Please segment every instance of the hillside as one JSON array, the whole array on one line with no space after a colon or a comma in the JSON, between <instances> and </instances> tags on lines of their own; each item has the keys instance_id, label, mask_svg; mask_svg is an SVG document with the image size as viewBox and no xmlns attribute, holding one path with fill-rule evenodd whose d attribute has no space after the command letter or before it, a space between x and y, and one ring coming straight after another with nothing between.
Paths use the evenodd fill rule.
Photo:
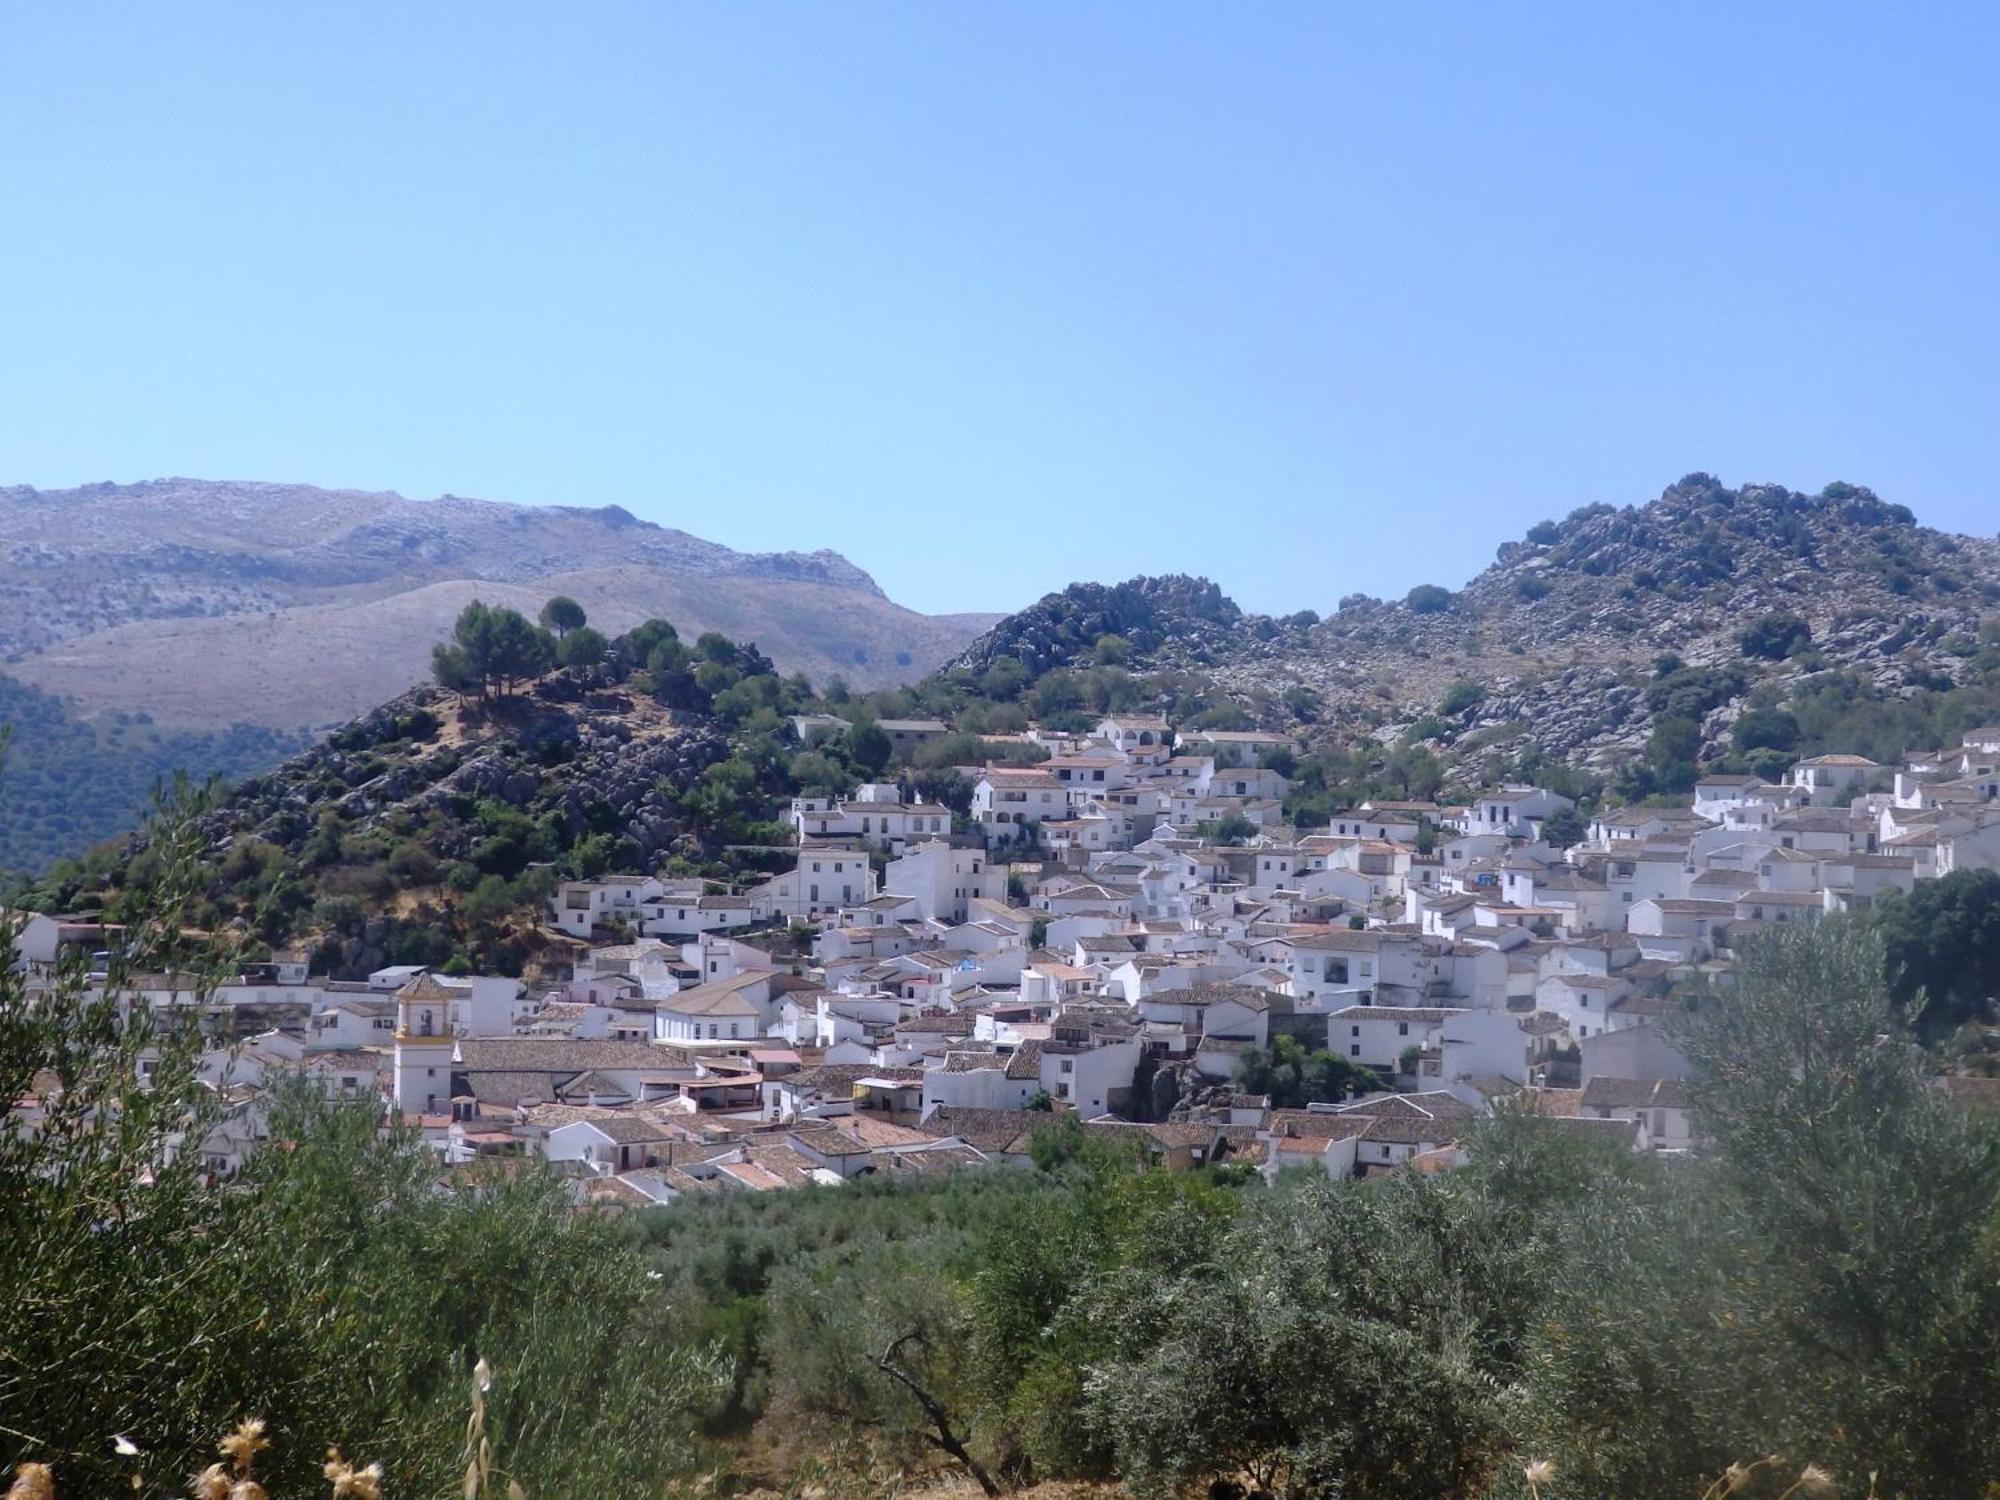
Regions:
<instances>
[{"instance_id":1,"label":"hillside","mask_svg":"<svg viewBox=\"0 0 2000 1500\"><path fill-rule=\"evenodd\" d=\"M172 479L60 491L0 487L0 726L13 725L11 765L0 777L0 874L37 871L141 820L156 776L176 771L232 778L268 768L314 733L358 717L428 676L430 648L472 597L534 613L551 594L575 597L607 635L656 617L758 644L782 669L874 687L916 680L964 646L993 616L925 616L890 602L866 573L833 552L744 555L684 532L639 521L620 508L530 507L451 497L416 503L396 495L287 485Z\"/></svg>"},{"instance_id":2,"label":"hillside","mask_svg":"<svg viewBox=\"0 0 2000 1500\"><path fill-rule=\"evenodd\" d=\"M962 647L991 616L924 616L891 603L865 572L834 552L746 554L636 518L621 508L528 507L453 496L415 502L392 493L323 490L303 485L165 479L58 491L0 487L0 657L13 677L63 698L80 718L145 711L162 725L211 729L243 721L288 731L341 723L421 678L437 630L473 595L514 604L567 592L611 631L666 614L695 634L712 629L757 642L785 669L875 686L917 679Z\"/></svg>"},{"instance_id":3,"label":"hillside","mask_svg":"<svg viewBox=\"0 0 2000 1500\"><path fill-rule=\"evenodd\" d=\"M1001 620L950 663L952 668L981 674L1002 659L1013 659L1035 677L1060 667L1092 665L1104 660L1195 663L1234 658L1246 645L1246 634L1269 624L1260 617L1249 617L1210 580L1182 575L1140 576L1121 584L1077 583Z\"/></svg>"},{"instance_id":4,"label":"hillside","mask_svg":"<svg viewBox=\"0 0 2000 1500\"><path fill-rule=\"evenodd\" d=\"M1411 737L1463 755L1483 751L1508 759L1530 752L1598 771L1614 770L1645 748L1661 716L1693 717L1710 759L1729 749L1732 725L1752 705L1787 702L1841 675L1847 696L1901 705L1978 683L1977 659L2000 604L2000 539L1951 536L1919 525L1909 511L1854 486L1835 485L1812 497L1767 484L1730 489L1707 475L1688 475L1645 506L1588 506L1499 547L1497 561L1457 592L1428 585L1395 602L1349 595L1328 618L1247 616L1206 581L1137 579L1113 589L1081 584L1010 617L973 644L954 665L974 669L1011 654L1041 670L1091 665L1099 633L1122 635L1132 669L1194 671L1262 723L1306 720L1387 740Z\"/></svg>"},{"instance_id":5,"label":"hillside","mask_svg":"<svg viewBox=\"0 0 2000 1500\"><path fill-rule=\"evenodd\" d=\"M816 705L757 648L710 635L689 648L665 622L653 621L615 640L599 666L560 669L486 698L427 685L408 690L262 774L248 775L214 801L197 792L206 848L196 918L205 928L231 928L264 943L315 945L322 965L341 978L361 975L385 963L473 964L485 971L517 972L567 960L567 940L545 928L546 901L562 876L648 868L725 881L753 878L764 867L756 850L789 837L772 822L793 784L781 715ZM143 904L156 867L146 830L56 868L23 893L24 904L49 910ZM646 669L678 651L699 669L668 680ZM812 752L820 760L844 753L836 743Z\"/></svg>"},{"instance_id":6,"label":"hillside","mask_svg":"<svg viewBox=\"0 0 2000 1500\"><path fill-rule=\"evenodd\" d=\"M0 722L8 737L0 765L0 880L40 871L52 862L129 830L149 806L156 781L188 766L229 778L264 769L303 746L303 737L247 723L216 730L162 729L142 716L119 714L94 724L77 721L52 697L0 674Z\"/></svg>"},{"instance_id":7,"label":"hillside","mask_svg":"<svg viewBox=\"0 0 2000 1500\"><path fill-rule=\"evenodd\" d=\"M1180 577L1072 586L999 623L941 672L914 687L859 695L782 678L760 650L719 644L695 703L647 680L647 642L621 642L601 674L555 673L518 699L468 707L430 687L396 698L272 774L246 782L215 832L226 852L217 916L253 925L271 941L332 932L349 957L419 951L520 959L524 934L507 923L551 872L663 865L730 880L751 872L732 849L779 840L768 825L787 795L838 793L880 771L858 743L799 747L782 724L786 713L942 718L956 729L906 772L940 801L967 792L948 768L1022 747L978 742L1028 723L1087 730L1106 711L1162 711L1182 730L1302 725L1308 734L1286 813L1303 825L1364 797L1460 792L1499 776L1560 774L1593 803L1684 791L1699 768L1774 774L1799 755L1838 748L1887 759L2000 717L2000 570L1994 541L1939 535L1866 492L1840 487L1816 497L1692 478L1642 508L1592 508L1538 527L1462 590L1420 589L1398 602L1348 598L1330 618L1247 616L1210 581ZM123 865L98 861L42 893L53 905L115 897L128 882ZM438 596L427 637L445 635L455 594Z\"/></svg>"},{"instance_id":8,"label":"hillside","mask_svg":"<svg viewBox=\"0 0 2000 1500\"><path fill-rule=\"evenodd\" d=\"M246 923L269 941L320 941L323 961L336 973L355 976L387 962L445 963L457 953L513 968L534 965L551 938L540 926L541 903L553 889L553 865L580 873L663 863L703 852L703 843L680 804L710 766L729 756L729 738L704 716L669 712L647 695L610 683L586 688L560 672L527 694L482 706L434 688L415 688L263 775L248 777L208 819L217 916ZM134 845L135 862L116 864L119 889L143 882L150 870L143 846Z\"/></svg>"}]
</instances>

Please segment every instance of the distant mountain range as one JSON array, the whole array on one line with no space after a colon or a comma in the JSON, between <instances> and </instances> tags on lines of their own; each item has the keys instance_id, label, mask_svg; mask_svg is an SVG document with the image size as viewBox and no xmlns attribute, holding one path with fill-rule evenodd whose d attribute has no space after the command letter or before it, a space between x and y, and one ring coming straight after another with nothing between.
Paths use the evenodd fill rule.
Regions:
<instances>
[{"instance_id":1,"label":"distant mountain range","mask_svg":"<svg viewBox=\"0 0 2000 1500\"><path fill-rule=\"evenodd\" d=\"M892 603L866 572L835 552L747 554L636 518L621 508L536 507L451 497L415 502L395 494L178 478L57 490L0 487L0 727L13 729L0 770L0 874L34 871L132 826L145 814L154 778L176 769L235 777L266 769L322 731L365 713L428 677L430 651L472 597L534 613L554 593L575 597L606 635L664 616L689 639L710 630L759 645L783 670L873 688L920 680L999 617L989 614L927 616Z\"/></svg>"},{"instance_id":2,"label":"distant mountain range","mask_svg":"<svg viewBox=\"0 0 2000 1500\"><path fill-rule=\"evenodd\" d=\"M159 725L202 730L244 722L289 732L341 723L406 689L426 673L430 648L472 596L533 611L552 593L574 596L608 634L661 615L690 637L710 629L759 644L783 669L873 687L917 680L962 648L996 615L924 616L890 602L867 573L835 552L747 554L633 517L622 508L537 507L444 496L435 500L294 485L175 478L63 490L0 489L0 672L58 697L80 718L146 712Z\"/></svg>"}]
</instances>

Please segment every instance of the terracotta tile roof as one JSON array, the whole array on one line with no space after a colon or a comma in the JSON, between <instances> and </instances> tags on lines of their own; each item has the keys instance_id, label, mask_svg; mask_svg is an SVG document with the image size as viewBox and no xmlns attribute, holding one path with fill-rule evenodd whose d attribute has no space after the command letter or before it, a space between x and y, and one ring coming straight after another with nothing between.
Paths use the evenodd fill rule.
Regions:
<instances>
[{"instance_id":1,"label":"terracotta tile roof","mask_svg":"<svg viewBox=\"0 0 2000 1500\"><path fill-rule=\"evenodd\" d=\"M1686 1085L1680 1080L1643 1081L1611 1077L1596 1077L1582 1089L1581 1105L1591 1108L1665 1108L1684 1109L1688 1107Z\"/></svg>"}]
</instances>

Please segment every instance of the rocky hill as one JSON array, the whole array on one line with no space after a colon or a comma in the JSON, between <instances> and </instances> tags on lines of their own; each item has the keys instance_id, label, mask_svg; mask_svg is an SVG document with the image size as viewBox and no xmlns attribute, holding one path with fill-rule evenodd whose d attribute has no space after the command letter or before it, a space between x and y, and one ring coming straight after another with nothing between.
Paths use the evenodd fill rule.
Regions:
<instances>
[{"instance_id":1,"label":"rocky hill","mask_svg":"<svg viewBox=\"0 0 2000 1500\"><path fill-rule=\"evenodd\" d=\"M532 610L554 592L576 597L607 632L666 616L694 635L710 629L757 642L785 669L872 686L915 680L961 649L992 616L924 616L891 603L864 571L834 552L746 554L636 518L621 508L530 507L448 496L421 502L386 493L324 490L298 485L168 479L55 491L0 487L0 657L9 676L60 697L79 718L143 712L162 725L205 729L245 722L287 731L335 725L402 691L424 675L431 645L471 596Z\"/></svg>"},{"instance_id":2,"label":"rocky hill","mask_svg":"<svg viewBox=\"0 0 2000 1500\"><path fill-rule=\"evenodd\" d=\"M952 662L950 667L982 673L1000 659L1012 658L1035 676L1057 667L1087 664L1101 654L1123 654L1139 661L1205 661L1233 658L1242 647L1246 615L1210 580L1180 575L1135 578L1121 584L1075 583L998 622ZM1099 651L1108 636L1116 641Z\"/></svg>"},{"instance_id":3,"label":"rocky hill","mask_svg":"<svg viewBox=\"0 0 2000 1500\"><path fill-rule=\"evenodd\" d=\"M1770 484L1732 488L1695 473L1643 506L1590 505L1499 547L1496 562L1459 590L1426 585L1393 602L1353 594L1322 621L1308 612L1280 618L1244 614L1205 579L1138 579L1112 589L1081 584L1009 618L970 646L956 664L975 667L1012 653L1036 671L1091 663L1100 633L1124 636L1133 667L1197 671L1265 723L1300 717L1389 739L1411 736L1460 751L1533 749L1579 766L1614 770L1644 746L1663 711L1695 718L1712 752L1752 701L1784 698L1821 673L1850 671L1866 691L1889 701L1953 688L2000 611L2000 540L1941 534L1863 488L1840 484L1810 496Z\"/></svg>"},{"instance_id":4,"label":"rocky hill","mask_svg":"<svg viewBox=\"0 0 2000 1500\"><path fill-rule=\"evenodd\" d=\"M512 692L483 699L428 686L404 692L267 771L246 776L216 801L191 788L206 849L202 921L270 943L308 942L337 975L352 976L389 962L441 963L475 954L484 965L530 966L560 938L544 927L545 904L559 874L714 865L726 840L768 841L750 820L763 805L755 782L705 797L702 777L734 752L733 726L707 708L669 709L637 666L645 648L629 636L617 642L600 668L556 670ZM29 904L54 909L141 899L151 875L150 831L142 830L25 895ZM707 658L730 680L778 684L770 660L751 647L730 645Z\"/></svg>"}]
</instances>

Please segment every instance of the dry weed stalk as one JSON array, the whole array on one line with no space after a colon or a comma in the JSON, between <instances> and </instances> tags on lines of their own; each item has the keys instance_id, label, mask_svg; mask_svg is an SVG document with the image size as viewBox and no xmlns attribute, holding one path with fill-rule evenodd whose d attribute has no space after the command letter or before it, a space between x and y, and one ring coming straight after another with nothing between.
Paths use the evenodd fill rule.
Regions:
<instances>
[{"instance_id":1,"label":"dry weed stalk","mask_svg":"<svg viewBox=\"0 0 2000 1500\"><path fill-rule=\"evenodd\" d=\"M192 1500L269 1500L269 1493L252 1473L256 1455L271 1448L263 1419L246 1418L221 1438L217 1449L230 1463L213 1463L190 1480ZM329 1450L323 1473L332 1486L332 1500L382 1500L383 1469L378 1462L357 1470L343 1458L337 1448ZM53 1468L46 1464L29 1462L18 1465L11 1485L0 1500L57 1500ZM122 1433L114 1441L112 1449L122 1457L139 1457L142 1450ZM143 1474L133 1471L132 1487L136 1493L144 1489Z\"/></svg>"},{"instance_id":2,"label":"dry weed stalk","mask_svg":"<svg viewBox=\"0 0 2000 1500\"><path fill-rule=\"evenodd\" d=\"M475 1364L472 1382L472 1404L466 1435L467 1466L464 1477L463 1500L478 1500L488 1493L495 1477L490 1440L486 1432L486 1394L492 1387L492 1372L490 1366L482 1356ZM506 1500L527 1500L526 1491L512 1476L504 1476L506 1480Z\"/></svg>"},{"instance_id":3,"label":"dry weed stalk","mask_svg":"<svg viewBox=\"0 0 2000 1500\"><path fill-rule=\"evenodd\" d=\"M1748 1463L1734 1463L1704 1491L1701 1500L1724 1500L1738 1493L1757 1471L1775 1468L1784 1462L1782 1455L1772 1454ZM1809 1497L1834 1495L1836 1487L1832 1475L1815 1463L1808 1462L1778 1495L1776 1500L1804 1500ZM1864 1500L1877 1500L1878 1474L1872 1471L1869 1475L1869 1489Z\"/></svg>"}]
</instances>

